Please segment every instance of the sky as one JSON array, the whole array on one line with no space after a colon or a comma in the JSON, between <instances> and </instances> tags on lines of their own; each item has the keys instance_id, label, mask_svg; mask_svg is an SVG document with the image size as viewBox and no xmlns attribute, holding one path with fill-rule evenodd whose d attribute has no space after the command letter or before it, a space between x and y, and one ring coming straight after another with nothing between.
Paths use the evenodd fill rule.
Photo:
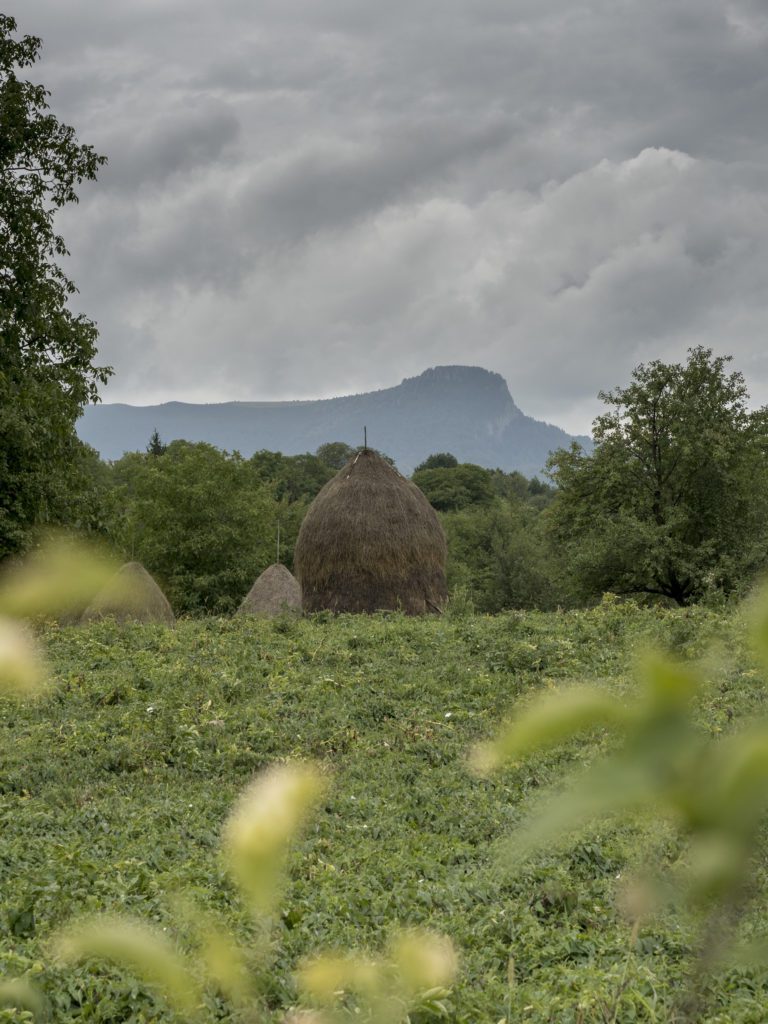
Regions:
<instances>
[{"instance_id":1,"label":"sky","mask_svg":"<svg viewBox=\"0 0 768 1024\"><path fill-rule=\"evenodd\" d=\"M43 37L43 57L27 76L49 87L53 111L110 160L95 183L82 188L80 204L63 212L58 223L72 253L66 267L79 289L75 307L99 322L100 360L116 370L103 399L131 402L307 399L393 386L435 364L479 365L502 374L522 411L582 433L602 407L596 393L627 383L634 365L651 360L678 361L697 343L729 355L746 378L754 406L768 403L768 10L765 0L255 0L4 0L22 32Z\"/></svg>"}]
</instances>

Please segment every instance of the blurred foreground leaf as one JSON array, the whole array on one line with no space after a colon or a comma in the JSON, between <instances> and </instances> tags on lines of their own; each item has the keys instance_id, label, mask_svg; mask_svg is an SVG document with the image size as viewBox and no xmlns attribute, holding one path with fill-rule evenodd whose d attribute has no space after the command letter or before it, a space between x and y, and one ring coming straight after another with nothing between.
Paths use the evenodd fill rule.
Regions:
<instances>
[{"instance_id":1,"label":"blurred foreground leaf","mask_svg":"<svg viewBox=\"0 0 768 1024\"><path fill-rule=\"evenodd\" d=\"M299 987L306 999L320 1004L324 1011L322 1019L327 1022L352 1016L356 1019L377 1024L401 1024L410 1020L410 1013L417 1008L434 1015L447 1016L447 1009L443 1001L449 994L449 987L456 977L458 958L450 939L437 933L413 929L396 934L386 957L375 959L346 954L314 957L304 963L297 974Z\"/></svg>"},{"instance_id":2,"label":"blurred foreground leaf","mask_svg":"<svg viewBox=\"0 0 768 1024\"><path fill-rule=\"evenodd\" d=\"M51 535L40 547L21 562L6 568L0 576L0 614L18 618L29 618L38 616L57 617L82 611L94 595L114 574L117 566L97 548L63 535Z\"/></svg>"},{"instance_id":3,"label":"blurred foreground leaf","mask_svg":"<svg viewBox=\"0 0 768 1024\"><path fill-rule=\"evenodd\" d=\"M598 690L590 688L575 688L547 695L529 707L526 713L503 729L494 741L479 745L473 753L472 763L480 773L490 772L507 761L515 761L535 751L548 748L563 742L579 732L601 726L625 727L632 722L632 714L615 699Z\"/></svg>"},{"instance_id":4,"label":"blurred foreground leaf","mask_svg":"<svg viewBox=\"0 0 768 1024\"><path fill-rule=\"evenodd\" d=\"M0 1007L10 1007L30 1011L34 1014L43 1014L45 1010L45 1003L39 992L24 979L20 978L0 982Z\"/></svg>"},{"instance_id":5,"label":"blurred foreground leaf","mask_svg":"<svg viewBox=\"0 0 768 1024\"><path fill-rule=\"evenodd\" d=\"M48 672L29 631L21 624L10 619L0 618L0 695L26 697L38 695L44 690L48 682Z\"/></svg>"},{"instance_id":6,"label":"blurred foreground leaf","mask_svg":"<svg viewBox=\"0 0 768 1024\"><path fill-rule=\"evenodd\" d=\"M202 1002L202 991L194 974L168 938L157 929L139 922L118 918L105 917L74 925L60 936L56 944L56 953L61 961L74 962L90 958L99 958L127 968L161 991L171 1005L182 1014L195 1015Z\"/></svg>"},{"instance_id":7,"label":"blurred foreground leaf","mask_svg":"<svg viewBox=\"0 0 768 1024\"><path fill-rule=\"evenodd\" d=\"M250 975L243 951L221 923L209 913L203 911L186 897L182 896L173 900L173 907L178 922L191 932L208 978L235 1007L245 1006L254 996L254 980Z\"/></svg>"},{"instance_id":8,"label":"blurred foreground leaf","mask_svg":"<svg viewBox=\"0 0 768 1024\"><path fill-rule=\"evenodd\" d=\"M226 823L223 835L223 853L229 872L258 914L271 911L279 897L284 866L289 844L307 816L324 791L325 783L317 769L309 764L294 763L277 766L257 777L241 796Z\"/></svg>"}]
</instances>

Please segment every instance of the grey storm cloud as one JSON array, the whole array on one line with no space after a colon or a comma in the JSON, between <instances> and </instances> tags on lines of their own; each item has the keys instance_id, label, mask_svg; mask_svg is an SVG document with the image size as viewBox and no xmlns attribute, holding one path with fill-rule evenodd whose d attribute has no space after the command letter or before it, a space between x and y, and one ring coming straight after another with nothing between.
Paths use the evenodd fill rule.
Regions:
<instances>
[{"instance_id":1,"label":"grey storm cloud","mask_svg":"<svg viewBox=\"0 0 768 1024\"><path fill-rule=\"evenodd\" d=\"M223 160L227 151L237 139L240 131L240 123L230 110L219 103L206 103L191 109L163 112L154 119L143 118L128 136L124 129L115 131L111 140L107 137L102 148L109 153L110 166L101 175L103 187L124 189L134 193L136 189L160 185L173 176L197 171L208 164Z\"/></svg>"},{"instance_id":2,"label":"grey storm cloud","mask_svg":"<svg viewBox=\"0 0 768 1024\"><path fill-rule=\"evenodd\" d=\"M21 29L44 38L44 59L33 71L51 90L54 110L110 160L98 183L83 189L82 203L60 217L72 255L68 266L81 291L76 303L100 324L102 359L116 368L104 399L132 401L315 397L390 385L435 363L473 363L500 371L523 410L582 431L597 411L596 391L622 383L639 360L683 357L687 346L702 343L733 354L757 402L768 402L768 357L764 356L768 294L768 14L762 0L551 0L390 0L224 0L215 6L196 0L5 0Z\"/></svg>"}]
</instances>

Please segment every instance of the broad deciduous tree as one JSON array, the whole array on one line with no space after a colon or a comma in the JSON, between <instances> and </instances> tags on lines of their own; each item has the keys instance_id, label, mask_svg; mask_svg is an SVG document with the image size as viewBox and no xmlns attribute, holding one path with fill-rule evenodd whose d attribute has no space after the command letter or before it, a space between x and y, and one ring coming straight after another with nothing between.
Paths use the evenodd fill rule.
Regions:
<instances>
[{"instance_id":1,"label":"broad deciduous tree","mask_svg":"<svg viewBox=\"0 0 768 1024\"><path fill-rule=\"evenodd\" d=\"M413 482L422 490L435 509L442 512L454 511L474 505L487 505L492 503L496 495L491 472L475 464L463 463L451 468L446 467L422 469L415 471L412 477Z\"/></svg>"},{"instance_id":2,"label":"broad deciduous tree","mask_svg":"<svg viewBox=\"0 0 768 1024\"><path fill-rule=\"evenodd\" d=\"M251 462L234 453L223 452L211 445L176 440L170 443L160 458L149 453L129 453L112 466L113 486L108 534L125 558L140 560L150 572L157 575L175 609L186 612L229 612L237 606L261 571L276 558L276 527L280 511L271 487L261 482Z\"/></svg>"},{"instance_id":3,"label":"broad deciduous tree","mask_svg":"<svg viewBox=\"0 0 768 1024\"><path fill-rule=\"evenodd\" d=\"M338 470L342 469L347 462L355 454L356 449L344 442L329 442L319 446L315 453L317 458L331 469Z\"/></svg>"},{"instance_id":4,"label":"broad deciduous tree","mask_svg":"<svg viewBox=\"0 0 768 1024\"><path fill-rule=\"evenodd\" d=\"M768 528L768 410L750 411L743 374L726 370L730 357L714 356L710 348L691 348L686 364L667 364L657 361L636 367L630 385L599 395L609 408L594 424L595 451L589 456L577 446L553 453L549 470L560 489L549 514L554 538L565 550L578 586L585 597L606 591L661 595L683 606L710 590L734 591L765 563Z\"/></svg>"},{"instance_id":5,"label":"broad deciduous tree","mask_svg":"<svg viewBox=\"0 0 768 1024\"><path fill-rule=\"evenodd\" d=\"M14 18L0 15L0 341L0 559L22 547L32 525L67 518L68 474L80 455L74 424L85 404L96 399L98 385L106 381L110 370L95 366L97 330L93 321L68 309L68 299L76 289L59 264L67 249L53 222L59 208L77 201L76 186L94 178L104 159L89 146L79 144L72 128L62 124L48 111L48 90L18 77L18 72L36 62L42 42L34 36L14 37L17 27Z\"/></svg>"},{"instance_id":6,"label":"broad deciduous tree","mask_svg":"<svg viewBox=\"0 0 768 1024\"><path fill-rule=\"evenodd\" d=\"M429 455L423 462L416 466L414 472L419 472L423 470L453 468L459 466L458 459L452 453L444 452L440 452Z\"/></svg>"}]
</instances>

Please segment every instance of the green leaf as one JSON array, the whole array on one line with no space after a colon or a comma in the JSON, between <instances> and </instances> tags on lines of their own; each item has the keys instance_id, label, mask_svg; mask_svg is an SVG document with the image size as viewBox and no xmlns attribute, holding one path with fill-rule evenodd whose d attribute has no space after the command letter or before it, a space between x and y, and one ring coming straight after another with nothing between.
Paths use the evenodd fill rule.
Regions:
<instances>
[{"instance_id":1,"label":"green leaf","mask_svg":"<svg viewBox=\"0 0 768 1024\"><path fill-rule=\"evenodd\" d=\"M42 1014L45 1009L45 1003L40 993L25 979L18 978L0 983L0 1006L8 1006L28 1010L36 1014Z\"/></svg>"},{"instance_id":2,"label":"green leaf","mask_svg":"<svg viewBox=\"0 0 768 1024\"><path fill-rule=\"evenodd\" d=\"M620 812L636 810L649 803L655 796L653 781L644 763L632 759L616 758L606 760L588 771L563 793L546 799L538 812L522 825L504 845L501 860L508 869L534 852L597 819Z\"/></svg>"},{"instance_id":3,"label":"green leaf","mask_svg":"<svg viewBox=\"0 0 768 1024\"><path fill-rule=\"evenodd\" d=\"M74 962L89 958L101 958L126 968L159 989L173 1007L183 1014L195 1015L202 1002L202 990L188 965L175 949L169 938L157 929L136 921L115 917L104 917L82 923L61 934L55 945L58 958L65 962Z\"/></svg>"},{"instance_id":4,"label":"green leaf","mask_svg":"<svg viewBox=\"0 0 768 1024\"><path fill-rule=\"evenodd\" d=\"M653 652L645 656L640 668L640 677L646 688L647 710L652 715L687 709L703 683L698 674L689 667L659 653Z\"/></svg>"},{"instance_id":5,"label":"green leaf","mask_svg":"<svg viewBox=\"0 0 768 1024\"><path fill-rule=\"evenodd\" d=\"M625 728L634 721L634 715L620 703L600 690L589 688L575 688L548 694L527 709L520 718L510 723L495 740L477 747L471 760L480 772L490 771L505 762L518 760L535 751L554 746L583 731L599 727Z\"/></svg>"},{"instance_id":6,"label":"green leaf","mask_svg":"<svg viewBox=\"0 0 768 1024\"><path fill-rule=\"evenodd\" d=\"M731 737L722 743L715 756L715 764L707 798L710 820L740 830L754 828L768 805L768 723L763 722L742 733Z\"/></svg>"}]
</instances>

